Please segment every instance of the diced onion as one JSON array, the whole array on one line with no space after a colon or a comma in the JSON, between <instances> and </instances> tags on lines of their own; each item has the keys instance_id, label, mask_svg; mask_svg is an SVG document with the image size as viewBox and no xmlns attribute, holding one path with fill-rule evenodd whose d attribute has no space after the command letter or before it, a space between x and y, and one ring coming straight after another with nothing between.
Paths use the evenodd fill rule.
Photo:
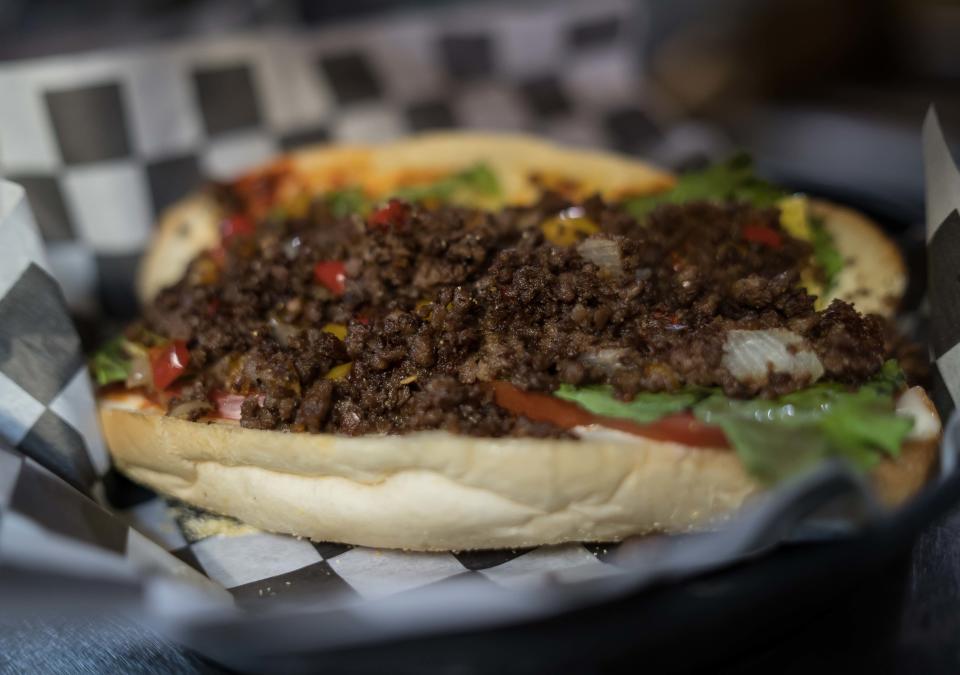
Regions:
<instances>
[{"instance_id":1,"label":"diced onion","mask_svg":"<svg viewBox=\"0 0 960 675\"><path fill-rule=\"evenodd\" d=\"M184 401L178 404L171 409L169 413L170 416L185 419L189 419L197 413L203 414L212 410L212 406L206 401L200 400Z\"/></svg>"},{"instance_id":2,"label":"diced onion","mask_svg":"<svg viewBox=\"0 0 960 675\"><path fill-rule=\"evenodd\" d=\"M806 378L808 383L814 382L824 375L824 369L822 363L806 341L800 335L785 329L751 330L742 330L736 329L728 332L723 351L722 365L740 382L761 386L766 383L771 373L789 374L799 379Z\"/></svg>"},{"instance_id":3,"label":"diced onion","mask_svg":"<svg viewBox=\"0 0 960 675\"><path fill-rule=\"evenodd\" d=\"M273 336L282 347L287 348L291 340L300 334L300 329L295 326L279 321L274 318L270 318L269 323Z\"/></svg>"},{"instance_id":4,"label":"diced onion","mask_svg":"<svg viewBox=\"0 0 960 675\"><path fill-rule=\"evenodd\" d=\"M605 373L611 373L621 368L620 360L629 350L625 348L602 348L595 352L583 354L580 359L584 364L597 369Z\"/></svg>"},{"instance_id":5,"label":"diced onion","mask_svg":"<svg viewBox=\"0 0 960 675\"><path fill-rule=\"evenodd\" d=\"M141 353L139 352L133 355L130 362L131 366L125 385L127 388L146 387L152 387L153 383L153 379L152 368L148 357L145 351Z\"/></svg>"},{"instance_id":6,"label":"diced onion","mask_svg":"<svg viewBox=\"0 0 960 675\"><path fill-rule=\"evenodd\" d=\"M289 260L293 260L298 256L301 245L301 240L299 236L294 236L285 242L283 246L283 251L285 255Z\"/></svg>"},{"instance_id":7,"label":"diced onion","mask_svg":"<svg viewBox=\"0 0 960 675\"><path fill-rule=\"evenodd\" d=\"M623 271L620 249L617 241L604 237L589 237L577 245L577 250L580 255L600 268L601 273L611 276L620 276Z\"/></svg>"},{"instance_id":8,"label":"diced onion","mask_svg":"<svg viewBox=\"0 0 960 675\"><path fill-rule=\"evenodd\" d=\"M242 406L247 396L219 391L213 393L212 397L215 404L218 416L225 419L236 420L240 420L242 416ZM265 397L262 394L257 396L258 405L262 405Z\"/></svg>"}]
</instances>

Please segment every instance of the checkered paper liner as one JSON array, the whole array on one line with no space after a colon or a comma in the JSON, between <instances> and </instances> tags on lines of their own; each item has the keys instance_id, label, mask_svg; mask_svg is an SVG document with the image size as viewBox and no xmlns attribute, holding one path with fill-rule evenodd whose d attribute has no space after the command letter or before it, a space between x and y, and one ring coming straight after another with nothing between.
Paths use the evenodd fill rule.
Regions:
<instances>
[{"instance_id":1,"label":"checkered paper liner","mask_svg":"<svg viewBox=\"0 0 960 675\"><path fill-rule=\"evenodd\" d=\"M23 189L9 182L0 181L0 343L0 439L19 449L87 494L92 495L109 466L109 460L93 414L94 398L79 340L69 315L59 286L52 276Z\"/></svg>"},{"instance_id":2,"label":"checkered paper liner","mask_svg":"<svg viewBox=\"0 0 960 675\"><path fill-rule=\"evenodd\" d=\"M150 48L55 57L0 65L0 175L25 187L46 243L52 271L62 283L71 310L86 315L131 316L137 312L131 279L159 212L209 178L228 178L285 150L323 141L378 141L428 129L457 128L530 131L568 143L634 152L670 165L722 149L724 138L700 124L666 124L671 106L644 80L639 51L645 25L643 4L621 0L576 2L473 5L317 30L272 29L249 35L189 41Z\"/></svg>"},{"instance_id":3,"label":"checkered paper liner","mask_svg":"<svg viewBox=\"0 0 960 675\"><path fill-rule=\"evenodd\" d=\"M926 203L928 270L928 288L930 311L931 354L934 365L934 397L940 411L951 410L960 403L960 175L944 137L935 110L931 108L924 123L923 132Z\"/></svg>"},{"instance_id":4,"label":"checkered paper liner","mask_svg":"<svg viewBox=\"0 0 960 675\"><path fill-rule=\"evenodd\" d=\"M135 590L115 597L189 639L188 629L202 622L236 620L229 607L327 616L330 629L302 637L314 646L356 639L343 617L364 620L365 640L423 630L529 617L665 579L679 579L728 564L790 536L832 537L876 513L860 483L835 466L775 494L718 534L639 540L619 546L573 544L529 550L429 553L372 550L238 529L233 535L198 536L179 510L154 497L121 512L96 504L109 465L96 429L92 394L66 306L87 311L128 311L131 270L146 240L154 212L195 184L200 175L225 176L303 140L388 137L409 129L455 125L529 129L592 145L613 145L666 157L663 131L655 123L626 47L615 37L631 16L628 4L603 1L575 6L576 22L557 23L554 13L499 8L455 25L472 27L449 32L435 21L414 20L314 35L282 35L185 44L142 52L31 62L0 71L0 158L4 171L26 186L53 266L47 263L29 210L17 186L0 185L0 432L8 447L0 448L0 570L77 576L102 582L89 602L103 606L102 584ZM807 515L843 497L847 508L829 531L811 526ZM12 584L0 582L4 608L37 601ZM960 378L937 360L947 393ZM958 255L945 238L940 270ZM955 462L949 449L941 466L952 472ZM508 57L517 42L533 52ZM576 47L557 55L560 38ZM934 331L948 336L951 322ZM435 98L452 90L451 101Z\"/></svg>"}]
</instances>

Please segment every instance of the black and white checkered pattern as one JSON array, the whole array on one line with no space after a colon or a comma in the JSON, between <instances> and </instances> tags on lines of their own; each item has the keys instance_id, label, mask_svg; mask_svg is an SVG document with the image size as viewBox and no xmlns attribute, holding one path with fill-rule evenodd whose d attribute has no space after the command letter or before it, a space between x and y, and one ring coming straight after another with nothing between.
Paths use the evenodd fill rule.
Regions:
<instances>
[{"instance_id":1,"label":"black and white checkered pattern","mask_svg":"<svg viewBox=\"0 0 960 675\"><path fill-rule=\"evenodd\" d=\"M93 552L95 571L103 575L123 569L137 576L146 572L172 574L204 587L199 575L228 590L240 607L253 609L293 601L319 608L331 608L366 600L375 600L437 584L466 581L509 589L534 587L559 582L573 570L577 581L607 576L618 570L609 561L618 545L608 544L571 545L514 550L425 553L377 550L334 543L318 543L298 538L262 532L234 523L233 533L197 535L187 521L211 516L152 496L118 513L105 509L29 457L0 444L0 561L21 560L30 552L25 545L24 528L36 530L45 542L66 542L68 556ZM43 566L57 568L56 561L36 560ZM120 574L117 581L130 580Z\"/></svg>"},{"instance_id":2,"label":"black and white checkered pattern","mask_svg":"<svg viewBox=\"0 0 960 675\"><path fill-rule=\"evenodd\" d=\"M936 366L936 390L941 408L948 409L951 402L954 406L960 399L960 268L957 264L956 252L960 251L960 212L954 209L939 226L931 239L928 251L929 289L929 301L932 308L938 309L931 313L931 347Z\"/></svg>"},{"instance_id":3,"label":"black and white checkered pattern","mask_svg":"<svg viewBox=\"0 0 960 675\"><path fill-rule=\"evenodd\" d=\"M565 572L576 567L578 579L604 576L617 571L612 561L619 544L576 544L528 549L425 553L373 549L334 543L322 543L252 530L228 519L215 519L228 524L223 534L196 534L201 528L191 527L190 519L210 520L210 515L153 497L124 511L128 521L179 559L229 590L239 605L252 608L293 600L329 606L360 600L372 600L452 580L492 584L505 588L547 583L551 572Z\"/></svg>"},{"instance_id":4,"label":"black and white checkered pattern","mask_svg":"<svg viewBox=\"0 0 960 675\"><path fill-rule=\"evenodd\" d=\"M41 244L22 190L12 184L0 182L0 250L3 254L0 270L0 432L0 438L90 495L110 464L96 422L94 399L78 337L71 320L59 286L48 271Z\"/></svg>"},{"instance_id":5,"label":"black and white checkered pattern","mask_svg":"<svg viewBox=\"0 0 960 675\"><path fill-rule=\"evenodd\" d=\"M283 32L191 42L143 50L55 58L0 66L0 175L25 186L49 251L52 268L64 284L68 302L77 313L129 316L137 311L130 281L158 213L207 178L226 178L293 147L321 141L376 141L415 131L455 127L534 131L569 143L612 147L678 162L675 139L667 142L640 73L637 41L642 5L624 0L597 0L564 4L472 6L392 18L388 21L303 32Z\"/></svg>"},{"instance_id":6,"label":"black and white checkered pattern","mask_svg":"<svg viewBox=\"0 0 960 675\"><path fill-rule=\"evenodd\" d=\"M5 566L24 568L32 572L64 573L85 580L80 588L89 587L93 605L110 597L98 598L95 594L104 587L92 580L123 586L138 585L150 576L159 575L165 578L177 578L203 591L212 598L222 597L222 591L207 578L168 553L164 548L79 491L33 459L0 442L0 579ZM0 584L0 595L11 590Z\"/></svg>"},{"instance_id":7,"label":"black and white checkered pattern","mask_svg":"<svg viewBox=\"0 0 960 675\"><path fill-rule=\"evenodd\" d=\"M931 107L923 126L924 159L927 188L926 202L928 291L931 357L933 362L934 400L943 417L960 404L960 267L957 262L960 257L960 174L942 132L935 110Z\"/></svg>"}]
</instances>

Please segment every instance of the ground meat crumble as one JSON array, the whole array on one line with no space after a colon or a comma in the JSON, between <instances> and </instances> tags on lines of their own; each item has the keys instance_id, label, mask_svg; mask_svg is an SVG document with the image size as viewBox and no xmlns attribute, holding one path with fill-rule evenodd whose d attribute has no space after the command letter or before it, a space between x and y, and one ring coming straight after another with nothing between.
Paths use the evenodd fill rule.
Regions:
<instances>
[{"instance_id":1,"label":"ground meat crumble","mask_svg":"<svg viewBox=\"0 0 960 675\"><path fill-rule=\"evenodd\" d=\"M575 206L554 193L544 193L538 203L494 213L454 206L395 205L389 223L373 225L359 216L336 217L320 202L303 218L266 218L253 235L232 237L221 250L195 258L182 282L163 291L127 335L133 339L147 332L188 342L192 374L174 401L205 400L218 390L244 395L240 423L251 428L356 434L442 429L464 434L549 436L565 433L551 426L516 417L495 405L489 382L505 379L526 390L550 392L560 384L610 384L624 398L641 391L669 391L692 385L718 387L732 397L771 396L793 391L806 383L776 376L758 390L737 382L721 364L725 334L732 328L787 328L804 336L819 356L828 379L856 385L877 372L891 343L880 318L861 315L840 300L819 312L799 281L811 254L810 246L781 230L776 209L759 209L743 204L694 203L660 206L641 224L619 206L595 197ZM613 272L586 259L575 246L560 247L545 239L540 223L574 206L600 228L595 238L610 241L621 261ZM343 292L335 294L313 276L318 261L343 261L346 277ZM776 230L782 243L776 248L743 238L747 226ZM350 374L336 381L324 377L333 367L351 361ZM347 326L344 340L323 329L330 323Z\"/></svg>"}]
</instances>

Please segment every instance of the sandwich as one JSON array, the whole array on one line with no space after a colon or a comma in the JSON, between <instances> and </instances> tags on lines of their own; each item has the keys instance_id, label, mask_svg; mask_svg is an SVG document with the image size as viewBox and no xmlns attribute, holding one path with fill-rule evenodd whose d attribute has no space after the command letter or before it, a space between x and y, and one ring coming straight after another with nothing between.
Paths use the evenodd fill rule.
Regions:
<instances>
[{"instance_id":1,"label":"sandwich","mask_svg":"<svg viewBox=\"0 0 960 675\"><path fill-rule=\"evenodd\" d=\"M921 489L935 464L941 421L916 377L916 352L890 327L906 283L905 267L896 247L873 222L852 209L787 192L758 179L744 157L678 177L626 157L560 147L522 136L446 132L375 146L324 146L295 152L228 183L208 187L171 208L163 217L141 267L138 285L144 315L93 357L102 428L115 465L132 479L177 499L269 531L365 546L431 551L519 547L578 541L616 541L632 535L712 528L764 492L831 459L861 473L884 503L897 506Z\"/></svg>"}]
</instances>

